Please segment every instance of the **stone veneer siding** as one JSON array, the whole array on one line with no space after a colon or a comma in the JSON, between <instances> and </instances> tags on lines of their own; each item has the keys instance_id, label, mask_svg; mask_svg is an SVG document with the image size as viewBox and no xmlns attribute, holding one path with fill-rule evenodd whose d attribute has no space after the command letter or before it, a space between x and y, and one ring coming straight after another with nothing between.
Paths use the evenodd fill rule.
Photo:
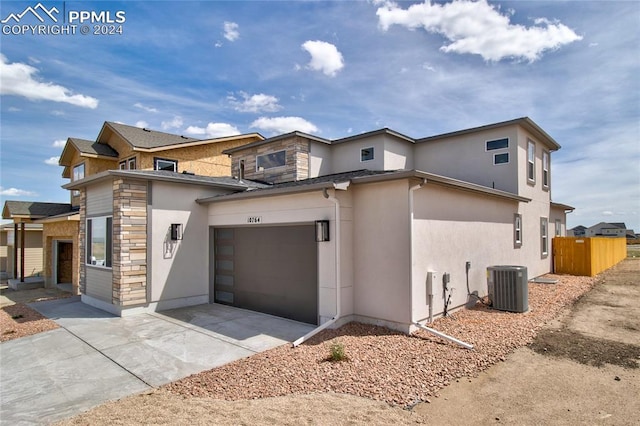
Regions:
<instances>
[{"instance_id":1,"label":"stone veneer siding","mask_svg":"<svg viewBox=\"0 0 640 426\"><path fill-rule=\"evenodd\" d=\"M125 307L147 303L147 182L123 178L113 180L113 257L112 261L113 283L113 305Z\"/></svg>"},{"instance_id":2,"label":"stone veneer siding","mask_svg":"<svg viewBox=\"0 0 640 426\"><path fill-rule=\"evenodd\" d=\"M80 264L79 273L79 290L80 294L86 294L86 252L85 248L86 240L86 189L80 189L79 200L79 212L80 216L79 225L78 240L80 243L78 247L78 255Z\"/></svg>"},{"instance_id":3,"label":"stone veneer siding","mask_svg":"<svg viewBox=\"0 0 640 426\"><path fill-rule=\"evenodd\" d=\"M309 178L309 160L310 142L305 138L298 136L291 137L239 151L232 154L232 175L239 178L239 161L244 159L245 165L245 171L244 178L252 180L259 180L273 183L277 183L302 180ZM285 166L261 171L256 171L256 156L274 152L286 150L286 159Z\"/></svg>"}]
</instances>

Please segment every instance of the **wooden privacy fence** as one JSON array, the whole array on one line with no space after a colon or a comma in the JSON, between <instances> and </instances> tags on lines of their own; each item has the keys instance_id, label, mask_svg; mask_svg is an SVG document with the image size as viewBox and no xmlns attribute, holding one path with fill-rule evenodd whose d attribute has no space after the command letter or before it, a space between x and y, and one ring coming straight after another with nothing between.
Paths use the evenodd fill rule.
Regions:
<instances>
[{"instance_id":1,"label":"wooden privacy fence","mask_svg":"<svg viewBox=\"0 0 640 426\"><path fill-rule=\"evenodd\" d=\"M552 241L554 272L580 276L594 276L607 269L615 265L626 258L627 253L626 249L626 238L606 237L554 237Z\"/></svg>"}]
</instances>

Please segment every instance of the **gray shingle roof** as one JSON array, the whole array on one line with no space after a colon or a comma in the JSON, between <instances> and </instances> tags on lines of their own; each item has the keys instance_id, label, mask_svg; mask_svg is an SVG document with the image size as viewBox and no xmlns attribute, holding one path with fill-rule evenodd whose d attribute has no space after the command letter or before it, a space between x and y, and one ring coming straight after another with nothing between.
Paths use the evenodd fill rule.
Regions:
<instances>
[{"instance_id":1,"label":"gray shingle roof","mask_svg":"<svg viewBox=\"0 0 640 426\"><path fill-rule=\"evenodd\" d=\"M106 144L101 143L77 138L69 138L69 141L77 148L80 153L91 154L110 157L118 158L119 154L113 148Z\"/></svg>"},{"instance_id":2,"label":"gray shingle roof","mask_svg":"<svg viewBox=\"0 0 640 426\"><path fill-rule=\"evenodd\" d=\"M71 204L19 201L6 201L3 210L2 219L10 219L14 217L19 217L42 218L61 214L71 212L72 208Z\"/></svg>"},{"instance_id":3,"label":"gray shingle roof","mask_svg":"<svg viewBox=\"0 0 640 426\"><path fill-rule=\"evenodd\" d=\"M186 182L198 183L215 184L225 186L236 186L240 188L255 189L268 187L272 186L247 179L240 181L232 177L224 176L213 177L209 176L204 176L187 173L178 173L170 171L158 170L118 170L111 173L117 175L138 176L144 178L148 178L152 179L163 178L171 180Z\"/></svg>"},{"instance_id":4,"label":"gray shingle roof","mask_svg":"<svg viewBox=\"0 0 640 426\"><path fill-rule=\"evenodd\" d=\"M134 148L140 148L149 149L188 143L200 141L200 139L193 138L146 129L136 127L112 122L106 123L117 133L129 142Z\"/></svg>"}]
</instances>

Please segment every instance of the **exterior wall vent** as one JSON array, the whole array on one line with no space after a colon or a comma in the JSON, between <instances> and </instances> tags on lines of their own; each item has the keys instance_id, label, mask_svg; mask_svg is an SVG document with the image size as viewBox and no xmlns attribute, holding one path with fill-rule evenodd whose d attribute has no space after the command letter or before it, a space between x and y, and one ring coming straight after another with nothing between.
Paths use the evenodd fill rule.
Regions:
<instances>
[{"instance_id":1,"label":"exterior wall vent","mask_svg":"<svg viewBox=\"0 0 640 426\"><path fill-rule=\"evenodd\" d=\"M522 313L528 311L528 279L527 268L523 266L509 266L501 265L487 267L488 291L492 307L499 310Z\"/></svg>"}]
</instances>

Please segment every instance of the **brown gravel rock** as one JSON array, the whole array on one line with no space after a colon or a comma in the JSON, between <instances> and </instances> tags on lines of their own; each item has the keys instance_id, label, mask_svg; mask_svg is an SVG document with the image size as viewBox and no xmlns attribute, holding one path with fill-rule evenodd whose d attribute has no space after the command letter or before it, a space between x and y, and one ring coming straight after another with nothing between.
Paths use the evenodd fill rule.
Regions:
<instances>
[{"instance_id":1,"label":"brown gravel rock","mask_svg":"<svg viewBox=\"0 0 640 426\"><path fill-rule=\"evenodd\" d=\"M2 342L58 328L56 323L46 318L36 311L20 303L0 308L0 342Z\"/></svg>"},{"instance_id":2,"label":"brown gravel rock","mask_svg":"<svg viewBox=\"0 0 640 426\"><path fill-rule=\"evenodd\" d=\"M432 322L431 327L474 345L474 350L467 350L421 330L410 336L381 327L352 322L336 330L325 330L298 348L283 346L166 385L164 389L179 395L231 400L250 399L329 392L337 394L349 394L386 402L396 406L411 406L418 402L427 400L450 382L465 377L473 377L493 364L503 360L517 348L529 344L545 323L556 317L563 308L573 303L596 283L597 278L551 275L546 275L559 280L557 284L541 284L529 283L529 311L525 314L496 311L479 304L473 309L461 310ZM330 347L337 342L343 343L347 360L336 362L329 361Z\"/></svg>"}]
</instances>

